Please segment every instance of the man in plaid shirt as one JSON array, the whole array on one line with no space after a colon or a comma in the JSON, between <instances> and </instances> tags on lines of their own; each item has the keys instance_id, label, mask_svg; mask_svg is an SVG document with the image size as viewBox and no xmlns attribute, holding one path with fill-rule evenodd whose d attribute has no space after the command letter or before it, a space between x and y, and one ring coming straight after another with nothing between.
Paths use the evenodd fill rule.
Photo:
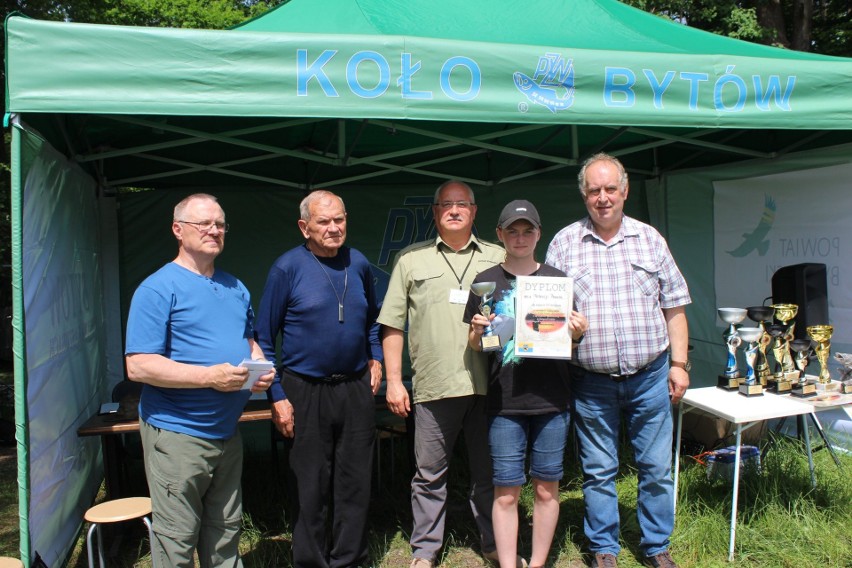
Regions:
<instances>
[{"instance_id":1,"label":"man in plaid shirt","mask_svg":"<svg viewBox=\"0 0 852 568\"><path fill-rule=\"evenodd\" d=\"M545 262L558 268L574 279L575 308L589 318L589 328L575 353L576 366L572 379L574 414L584 475L585 531L593 555L592 566L615 567L619 548L619 516L615 480L619 469L618 450L622 416L626 422L639 474L637 512L641 534L640 546L648 566L676 567L668 549L674 522L672 465L672 404L679 401L689 384L688 333L685 306L691 302L686 283L661 236L654 228L624 215L623 207L629 191L628 175L617 158L601 153L586 160L577 179L589 216L559 231L549 246Z\"/></svg>"}]
</instances>

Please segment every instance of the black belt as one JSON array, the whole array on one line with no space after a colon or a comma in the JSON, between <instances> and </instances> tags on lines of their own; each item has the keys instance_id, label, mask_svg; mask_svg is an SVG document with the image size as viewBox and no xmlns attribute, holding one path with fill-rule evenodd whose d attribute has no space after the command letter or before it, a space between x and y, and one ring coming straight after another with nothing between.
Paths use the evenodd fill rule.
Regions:
<instances>
[{"instance_id":1,"label":"black belt","mask_svg":"<svg viewBox=\"0 0 852 568\"><path fill-rule=\"evenodd\" d=\"M616 383L620 383L625 381L636 375L647 371L656 364L660 357L664 357L666 354L664 352L647 365L631 374L627 374L605 373L595 373L609 378L611 380Z\"/></svg>"},{"instance_id":2,"label":"black belt","mask_svg":"<svg viewBox=\"0 0 852 568\"><path fill-rule=\"evenodd\" d=\"M286 368L282 368L281 372L288 375L310 382L318 382L326 384L338 384L349 381L361 379L365 375L367 368L365 367L354 373L336 373L331 375L319 377L310 376L295 372Z\"/></svg>"}]
</instances>

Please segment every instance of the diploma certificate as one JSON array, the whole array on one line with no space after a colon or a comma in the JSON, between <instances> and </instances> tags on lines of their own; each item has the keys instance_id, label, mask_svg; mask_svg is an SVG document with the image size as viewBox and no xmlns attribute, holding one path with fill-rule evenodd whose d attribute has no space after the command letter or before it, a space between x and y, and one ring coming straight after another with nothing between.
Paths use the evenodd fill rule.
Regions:
<instances>
[{"instance_id":1,"label":"diploma certificate","mask_svg":"<svg viewBox=\"0 0 852 568\"><path fill-rule=\"evenodd\" d=\"M515 355L521 357L531 357L565 359L571 359L572 343L569 319L573 304L573 279L565 277L529 276L517 276L515 319Z\"/></svg>"}]
</instances>

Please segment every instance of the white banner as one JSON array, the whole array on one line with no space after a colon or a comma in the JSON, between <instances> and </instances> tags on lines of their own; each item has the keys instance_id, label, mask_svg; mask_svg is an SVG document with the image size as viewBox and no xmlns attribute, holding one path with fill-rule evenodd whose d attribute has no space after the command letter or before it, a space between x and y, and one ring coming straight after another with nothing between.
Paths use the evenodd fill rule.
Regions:
<instances>
[{"instance_id":1,"label":"white banner","mask_svg":"<svg viewBox=\"0 0 852 568\"><path fill-rule=\"evenodd\" d=\"M833 342L852 343L852 276L852 265L849 261L852 239L852 225L849 212L852 207L852 163L837 166L729 181L714 181L715 288L718 307L746 307L761 304L764 299L772 294L771 279L775 271L784 266L805 263L826 264L829 317L835 328Z\"/></svg>"}]
</instances>

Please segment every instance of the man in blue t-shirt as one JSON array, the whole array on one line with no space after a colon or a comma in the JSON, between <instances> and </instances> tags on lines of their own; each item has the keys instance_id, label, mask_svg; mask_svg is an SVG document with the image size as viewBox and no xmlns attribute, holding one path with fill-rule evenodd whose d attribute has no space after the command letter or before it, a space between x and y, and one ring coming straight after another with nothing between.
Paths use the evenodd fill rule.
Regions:
<instances>
[{"instance_id":1,"label":"man in blue t-shirt","mask_svg":"<svg viewBox=\"0 0 852 568\"><path fill-rule=\"evenodd\" d=\"M177 257L142 282L134 294L128 317L125 354L128 378L144 383L139 406L141 432L147 480L152 501L154 540L151 544L153 568L193 567L196 549L201 566L242 566L238 550L242 511L241 480L243 450L237 423L250 394L245 386L250 371L239 363L245 359L263 359L263 351L253 338L253 317L248 290L236 277L214 268L214 260L223 250L227 226L223 210L213 195L193 194L175 206L172 230L179 244ZM250 390L257 393L267 389L275 376L271 371L259 377Z\"/></svg>"},{"instance_id":2,"label":"man in blue t-shirt","mask_svg":"<svg viewBox=\"0 0 852 568\"><path fill-rule=\"evenodd\" d=\"M333 568L364 566L367 559L366 533L375 433L375 394L381 382L381 352L376 321L379 312L370 265L362 253L345 246L347 216L342 199L329 191L314 191L301 202L299 226L306 242L282 254L271 266L258 312L257 339L268 359L275 359L277 338L281 336L278 375L269 391L275 425L288 440L288 467L293 478L293 564L298 567ZM333 533L327 538L327 525Z\"/></svg>"}]
</instances>

